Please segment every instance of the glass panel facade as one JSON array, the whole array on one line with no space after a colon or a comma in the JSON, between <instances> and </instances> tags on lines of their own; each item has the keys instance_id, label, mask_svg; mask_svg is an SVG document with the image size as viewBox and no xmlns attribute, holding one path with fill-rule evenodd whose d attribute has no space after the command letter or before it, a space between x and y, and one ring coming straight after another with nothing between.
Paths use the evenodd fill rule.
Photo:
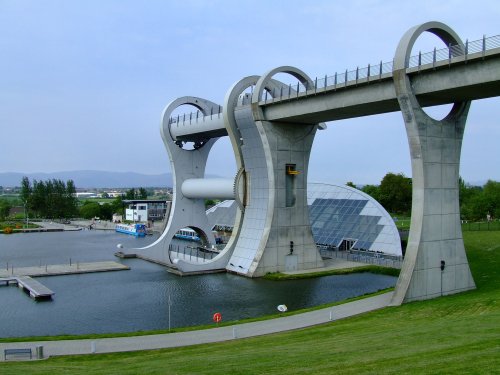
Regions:
<instances>
[{"instance_id":1,"label":"glass panel facade","mask_svg":"<svg viewBox=\"0 0 500 375\"><path fill-rule=\"evenodd\" d=\"M307 192L311 228L315 242L319 245L324 245L338 249L344 240L349 240L348 245L355 249L374 251L400 256L402 253L399 233L393 220L383 207L371 197L360 191L346 186L316 183L309 183ZM228 227L233 227L236 214L236 204L231 201L225 201L207 211L209 223L213 226Z\"/></svg>"},{"instance_id":2,"label":"glass panel facade","mask_svg":"<svg viewBox=\"0 0 500 375\"><path fill-rule=\"evenodd\" d=\"M354 248L368 250L381 232L383 226L378 224L381 216L364 216L360 214L369 201L366 199L362 200L342 199L328 199L320 198L314 200L309 207L313 236L318 244L335 247L339 247L343 239L355 239Z\"/></svg>"}]
</instances>

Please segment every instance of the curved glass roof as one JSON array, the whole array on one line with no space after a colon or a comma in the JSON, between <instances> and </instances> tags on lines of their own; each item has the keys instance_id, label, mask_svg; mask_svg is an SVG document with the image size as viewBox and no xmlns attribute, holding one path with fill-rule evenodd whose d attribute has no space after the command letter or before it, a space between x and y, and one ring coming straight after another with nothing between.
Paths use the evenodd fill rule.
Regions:
<instances>
[{"instance_id":1,"label":"curved glass roof","mask_svg":"<svg viewBox=\"0 0 500 375\"><path fill-rule=\"evenodd\" d=\"M345 240L350 241L349 248L375 251L395 255L402 255L400 237L395 222L387 212L375 199L361 191L351 187L320 183L308 183L308 202L311 225L314 239L317 244L341 248Z\"/></svg>"},{"instance_id":2,"label":"curved glass roof","mask_svg":"<svg viewBox=\"0 0 500 375\"><path fill-rule=\"evenodd\" d=\"M384 208L374 199L361 191L351 187L320 183L308 183L308 191L307 195L311 225L314 239L317 244L340 249L356 249L365 250L400 256L402 255L400 236L394 221ZM226 230L233 227L236 213L236 204L232 201L225 201L207 210L208 219L213 228Z\"/></svg>"}]
</instances>

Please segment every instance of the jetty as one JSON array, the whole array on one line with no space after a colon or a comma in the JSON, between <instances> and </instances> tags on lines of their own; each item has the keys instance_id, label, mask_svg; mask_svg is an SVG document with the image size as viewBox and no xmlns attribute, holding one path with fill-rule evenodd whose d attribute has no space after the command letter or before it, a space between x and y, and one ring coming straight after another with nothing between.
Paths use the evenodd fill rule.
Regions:
<instances>
[{"instance_id":1,"label":"jetty","mask_svg":"<svg viewBox=\"0 0 500 375\"><path fill-rule=\"evenodd\" d=\"M55 293L51 290L45 286L34 279L28 276L15 276L17 277L0 278L0 283L5 283L7 286L12 284L17 286L27 292L30 296L36 300L45 299L51 299Z\"/></svg>"}]
</instances>

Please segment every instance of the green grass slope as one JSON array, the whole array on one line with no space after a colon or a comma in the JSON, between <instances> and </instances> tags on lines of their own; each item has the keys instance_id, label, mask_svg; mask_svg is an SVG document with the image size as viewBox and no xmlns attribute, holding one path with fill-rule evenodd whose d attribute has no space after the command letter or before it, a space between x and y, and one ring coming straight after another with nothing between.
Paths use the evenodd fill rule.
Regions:
<instances>
[{"instance_id":1,"label":"green grass slope","mask_svg":"<svg viewBox=\"0 0 500 375\"><path fill-rule=\"evenodd\" d=\"M261 337L215 344L142 352L60 357L36 362L0 363L0 374L217 374L408 374L500 374L500 310L498 306L500 278L499 272L500 232L467 232L464 236L468 257L478 290L451 296L390 308L312 328Z\"/></svg>"}]
</instances>

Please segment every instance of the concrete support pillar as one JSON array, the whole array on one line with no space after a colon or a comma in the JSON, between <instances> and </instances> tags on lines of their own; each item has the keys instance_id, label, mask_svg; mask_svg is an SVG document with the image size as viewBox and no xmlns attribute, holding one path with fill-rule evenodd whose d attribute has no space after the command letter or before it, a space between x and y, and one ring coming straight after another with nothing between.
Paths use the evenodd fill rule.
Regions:
<instances>
[{"instance_id":1,"label":"concrete support pillar","mask_svg":"<svg viewBox=\"0 0 500 375\"><path fill-rule=\"evenodd\" d=\"M252 107L240 107L234 113L234 131L228 130L230 137L237 134L234 138L243 161L246 178L246 204L239 231L240 234L227 267L228 270L250 277L261 276L269 272L314 268L323 266L323 262L314 242L311 232L307 202L307 172L311 147L318 124L308 124L273 123L266 120L259 105L261 95L266 90L270 93L279 91L280 83L272 79L274 75L281 72L291 74L304 83L312 85L312 81L301 71L292 67L279 67L258 78L252 97Z\"/></svg>"},{"instance_id":2,"label":"concrete support pillar","mask_svg":"<svg viewBox=\"0 0 500 375\"><path fill-rule=\"evenodd\" d=\"M427 31L439 36L446 44L463 45L459 37L446 25L434 21L410 29L401 39L395 56L393 76L397 96L401 109L407 132L411 155L413 188L411 223L409 238L404 261L393 299L392 304L398 305L404 302L434 298L443 295L452 294L475 288L465 252L461 228L459 200L459 171L462 140L470 102L455 103L450 113L443 119L439 121L428 116L420 106L412 90L411 83L406 71L413 44L420 34Z\"/></svg>"}]
</instances>

